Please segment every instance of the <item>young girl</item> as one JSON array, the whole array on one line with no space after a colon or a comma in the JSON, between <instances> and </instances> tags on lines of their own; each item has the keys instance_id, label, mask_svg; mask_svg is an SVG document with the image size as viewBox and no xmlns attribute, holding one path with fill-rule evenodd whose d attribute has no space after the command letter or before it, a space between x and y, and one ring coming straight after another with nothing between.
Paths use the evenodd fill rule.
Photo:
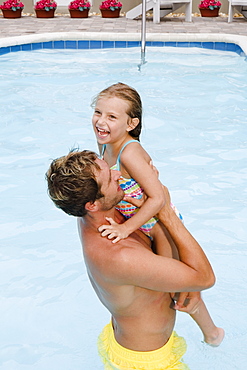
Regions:
<instances>
[{"instance_id":1,"label":"young girl","mask_svg":"<svg viewBox=\"0 0 247 370\"><path fill-rule=\"evenodd\" d=\"M112 169L120 170L122 174L120 181L120 185L125 192L126 196L130 196L136 198L141 198L144 190L147 197L146 201L140 209L136 208L125 201L119 202L117 209L128 219L124 224L118 225L104 225L109 232L109 238L116 238L112 241L115 243L121 239L128 237L132 232L139 228L148 235L151 236L151 231L158 219L152 216L157 214L164 204L164 195L162 186L150 165L151 158L140 144L139 139L142 126L142 103L139 95L135 90L124 84L118 83L102 91L97 97L93 104L95 107L93 118L93 126L99 146L100 154Z\"/></svg>"},{"instance_id":2,"label":"young girl","mask_svg":"<svg viewBox=\"0 0 247 370\"><path fill-rule=\"evenodd\" d=\"M117 224L111 219L107 219L109 225L102 225L99 230L100 232L104 231L104 236L108 235L108 239L114 239L113 243L117 242L121 239L126 238L133 232L139 228L150 237L155 237L155 225L158 220L155 216L164 204L164 194L162 185L158 179L158 177L150 164L151 158L141 145L139 141L142 125L142 104L141 99L137 91L127 85L121 83L117 83L100 92L93 102L94 112L92 120L94 130L98 143L101 156L108 164L111 169L120 170L122 175L119 182L125 193L125 198L116 207L128 220L122 224ZM203 331L205 342L212 345L219 345L223 339L224 335L223 329L216 327L212 321L202 300L200 299L197 311L191 315ZM147 197L145 201L139 209L126 201L130 197L141 199L144 192ZM182 218L173 205L171 205L179 217ZM182 305L176 306L175 308L182 310Z\"/></svg>"}]
</instances>

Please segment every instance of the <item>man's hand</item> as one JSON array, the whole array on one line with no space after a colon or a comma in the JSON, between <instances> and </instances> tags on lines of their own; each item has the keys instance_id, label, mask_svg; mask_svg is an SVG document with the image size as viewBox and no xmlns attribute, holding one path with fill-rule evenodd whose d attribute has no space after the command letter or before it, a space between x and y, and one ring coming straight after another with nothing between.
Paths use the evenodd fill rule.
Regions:
<instances>
[{"instance_id":1,"label":"man's hand","mask_svg":"<svg viewBox=\"0 0 247 370\"><path fill-rule=\"evenodd\" d=\"M180 293L172 293L170 294L174 302L174 309L175 309L179 311L185 312L192 315L196 313L198 311L199 305L201 298L201 296L200 292L182 292Z\"/></svg>"},{"instance_id":2,"label":"man's hand","mask_svg":"<svg viewBox=\"0 0 247 370\"><path fill-rule=\"evenodd\" d=\"M98 229L98 231L102 234L100 235L104 237L107 236L109 240L115 238L112 242L113 243L117 243L119 240L127 238L129 235L126 225L123 223L124 224L119 224L115 222L112 218L106 217L106 220L111 224L109 225L101 225Z\"/></svg>"}]
</instances>

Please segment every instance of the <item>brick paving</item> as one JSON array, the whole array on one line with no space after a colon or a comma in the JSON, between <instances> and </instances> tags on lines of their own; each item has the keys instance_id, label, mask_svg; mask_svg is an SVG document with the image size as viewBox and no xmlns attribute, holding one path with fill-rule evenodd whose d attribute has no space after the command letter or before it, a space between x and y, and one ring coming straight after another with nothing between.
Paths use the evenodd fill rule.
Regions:
<instances>
[{"instance_id":1,"label":"brick paving","mask_svg":"<svg viewBox=\"0 0 247 370\"><path fill-rule=\"evenodd\" d=\"M56 32L92 32L141 33L141 19L129 20L123 15L119 18L109 19L103 18L99 15L95 14L91 14L89 18L85 19L72 19L66 14L56 14L55 18L51 19L39 19L30 14L25 14L19 19L4 19L0 14L0 38L12 36L19 36L23 35ZM247 19L240 17L235 17L232 23L228 23L226 15L222 14L218 17L214 18L203 18L193 14L192 22L186 22L183 15L172 17L167 16L163 18L159 24L153 24L151 16L147 18L147 22L146 27L147 33L215 33L228 34L247 35Z\"/></svg>"}]
</instances>

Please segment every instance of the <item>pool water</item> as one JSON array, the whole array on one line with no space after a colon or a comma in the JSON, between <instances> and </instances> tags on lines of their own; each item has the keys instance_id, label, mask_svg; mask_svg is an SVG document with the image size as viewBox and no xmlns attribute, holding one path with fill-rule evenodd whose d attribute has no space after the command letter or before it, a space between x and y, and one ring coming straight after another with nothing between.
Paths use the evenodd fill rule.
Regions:
<instances>
[{"instance_id":1,"label":"pool water","mask_svg":"<svg viewBox=\"0 0 247 370\"><path fill-rule=\"evenodd\" d=\"M147 48L146 63L139 72L140 50L134 48L125 50L48 51L20 52L1 55L0 84L1 114L0 137L0 190L1 194L0 213L1 294L0 313L0 368L4 370L80 370L104 369L97 355L96 337L111 317L98 300L89 283L82 257L75 220L54 207L47 195L44 175L52 159L65 154L73 147L98 151L91 125L91 99L103 88L120 81L135 87L142 97L144 109L144 127L141 140L160 172L161 181L171 190L172 199L183 215L186 225L204 248L215 270L217 281L214 287L202 293L216 324L225 328L227 337L219 348L213 348L201 343L201 332L189 316L179 312L175 330L186 338L188 349L184 359L192 370L245 370L247 333L246 315L247 309L246 291L247 239L246 223L247 215L247 165L246 131L247 113L247 62L235 53L191 48Z\"/></svg>"}]
</instances>

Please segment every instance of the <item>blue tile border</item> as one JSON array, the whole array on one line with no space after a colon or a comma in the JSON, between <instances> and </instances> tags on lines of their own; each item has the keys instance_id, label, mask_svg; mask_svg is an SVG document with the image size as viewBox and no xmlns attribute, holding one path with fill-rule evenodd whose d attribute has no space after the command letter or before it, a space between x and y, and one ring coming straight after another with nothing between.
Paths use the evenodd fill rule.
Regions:
<instances>
[{"instance_id":1,"label":"blue tile border","mask_svg":"<svg viewBox=\"0 0 247 370\"><path fill-rule=\"evenodd\" d=\"M43 49L94 49L117 48L122 48L139 47L142 43L139 41L113 41L87 40L60 40L56 41L41 42L3 47L0 48L0 56L11 52L24 51L29 51ZM241 56L246 56L242 49L239 45L233 43L217 42L198 42L190 41L192 42L181 41L177 42L175 41L147 41L146 44L147 47L196 47L206 49L229 51L235 52Z\"/></svg>"},{"instance_id":2,"label":"blue tile border","mask_svg":"<svg viewBox=\"0 0 247 370\"><path fill-rule=\"evenodd\" d=\"M103 48L115 48L115 44L114 41L105 41L101 42L103 43Z\"/></svg>"},{"instance_id":3,"label":"blue tile border","mask_svg":"<svg viewBox=\"0 0 247 370\"><path fill-rule=\"evenodd\" d=\"M22 50L21 47L21 45L13 45L15 46L11 46L10 49L11 52L16 52Z\"/></svg>"},{"instance_id":4,"label":"blue tile border","mask_svg":"<svg viewBox=\"0 0 247 370\"><path fill-rule=\"evenodd\" d=\"M25 51L31 51L32 49L31 44L22 44L24 45L20 45L22 46L22 50Z\"/></svg>"},{"instance_id":5,"label":"blue tile border","mask_svg":"<svg viewBox=\"0 0 247 370\"><path fill-rule=\"evenodd\" d=\"M37 42L39 43L35 43L31 44L32 48L32 50L38 50L43 48L43 43L41 42Z\"/></svg>"},{"instance_id":6,"label":"blue tile border","mask_svg":"<svg viewBox=\"0 0 247 370\"><path fill-rule=\"evenodd\" d=\"M78 49L89 49L90 47L89 48L90 44L90 41L88 40L79 40L78 43Z\"/></svg>"},{"instance_id":7,"label":"blue tile border","mask_svg":"<svg viewBox=\"0 0 247 370\"><path fill-rule=\"evenodd\" d=\"M10 47L1 47L0 50L0 55L3 55L8 53L11 52Z\"/></svg>"},{"instance_id":8,"label":"blue tile border","mask_svg":"<svg viewBox=\"0 0 247 370\"><path fill-rule=\"evenodd\" d=\"M65 47L65 41L61 41L63 40L59 41L54 41L54 49L64 49ZM35 45L34 43L33 45Z\"/></svg>"}]
</instances>

